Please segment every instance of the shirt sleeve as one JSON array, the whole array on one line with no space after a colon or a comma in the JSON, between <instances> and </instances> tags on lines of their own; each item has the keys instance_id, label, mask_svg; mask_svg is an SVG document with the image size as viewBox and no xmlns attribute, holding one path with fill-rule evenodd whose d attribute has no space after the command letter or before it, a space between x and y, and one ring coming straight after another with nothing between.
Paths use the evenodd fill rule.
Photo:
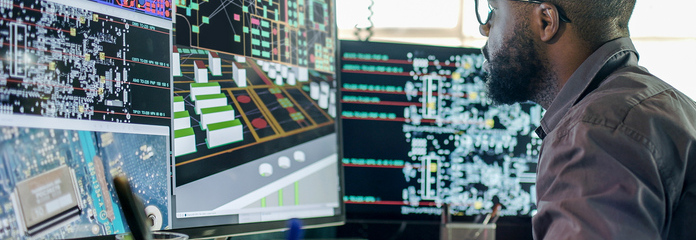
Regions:
<instances>
[{"instance_id":1,"label":"shirt sleeve","mask_svg":"<svg viewBox=\"0 0 696 240\"><path fill-rule=\"evenodd\" d=\"M666 209L664 193L654 155L637 134L621 123L615 129L585 121L578 123L567 129L565 133L551 134L544 141L538 168L537 183L538 210L532 220L535 239L629 239L633 240L648 239L661 239L661 231Z\"/></svg>"}]
</instances>

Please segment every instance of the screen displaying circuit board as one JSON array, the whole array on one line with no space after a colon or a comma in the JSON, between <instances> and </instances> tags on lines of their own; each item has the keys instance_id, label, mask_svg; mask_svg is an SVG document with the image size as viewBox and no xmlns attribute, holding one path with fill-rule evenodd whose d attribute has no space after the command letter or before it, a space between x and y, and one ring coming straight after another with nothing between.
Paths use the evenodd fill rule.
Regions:
<instances>
[{"instance_id":1,"label":"screen displaying circuit board","mask_svg":"<svg viewBox=\"0 0 696 240\"><path fill-rule=\"evenodd\" d=\"M328 72L334 72L335 46L335 31L334 2L330 0L273 0L253 1L231 0L193 0L189 1L177 1L176 28L176 44L251 57Z\"/></svg>"},{"instance_id":2,"label":"screen displaying circuit board","mask_svg":"<svg viewBox=\"0 0 696 240\"><path fill-rule=\"evenodd\" d=\"M155 229L171 228L169 213L171 162L170 148L171 102L171 87L170 58L172 22L167 19L91 1L45 0L0 1L0 43L0 120L0 224L0 239L64 239L116 234L129 231L110 179L115 175L126 174L137 197L142 201Z\"/></svg>"},{"instance_id":3,"label":"screen displaying circuit board","mask_svg":"<svg viewBox=\"0 0 696 240\"><path fill-rule=\"evenodd\" d=\"M168 213L169 199L168 147L169 127L156 127L132 124L128 126L115 123L98 123L90 121L77 123L73 120L59 118L47 123L45 118L32 116L0 116L0 203L3 207L0 219L4 225L0 237L10 239L33 239L41 237L49 239L62 239L115 234L129 231L110 179L117 175L126 173L136 195L143 201L156 229L164 229L170 226Z\"/></svg>"},{"instance_id":4,"label":"screen displaying circuit board","mask_svg":"<svg viewBox=\"0 0 696 240\"><path fill-rule=\"evenodd\" d=\"M4 55L2 69L0 107L3 112L85 120L97 120L122 123L137 123L170 126L170 80L169 31L166 27L136 21L126 18L139 15L129 12L118 17L59 3L45 1L25 0L0 9L2 15L6 20L0 22L4 31L0 32L0 40L4 43L0 48L0 54ZM109 12L118 10L96 3L86 2L81 5L90 4Z\"/></svg>"},{"instance_id":5,"label":"screen displaying circuit board","mask_svg":"<svg viewBox=\"0 0 696 240\"><path fill-rule=\"evenodd\" d=\"M340 41L341 71L343 163L345 170L345 200L348 218L439 220L442 204L448 204L453 215L473 215L489 213L495 204L501 204L503 216L530 216L535 208L535 176L540 140L533 132L541 119L542 107L532 104L492 105L486 97L484 73L480 68L484 60L478 49L455 48L389 43Z\"/></svg>"}]
</instances>

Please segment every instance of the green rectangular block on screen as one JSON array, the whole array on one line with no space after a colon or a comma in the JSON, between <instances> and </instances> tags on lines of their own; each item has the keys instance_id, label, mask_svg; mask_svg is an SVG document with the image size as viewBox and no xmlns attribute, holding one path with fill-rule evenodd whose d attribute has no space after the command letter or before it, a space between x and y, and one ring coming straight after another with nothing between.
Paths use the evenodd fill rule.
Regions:
<instances>
[{"instance_id":1,"label":"green rectangular block on screen","mask_svg":"<svg viewBox=\"0 0 696 240\"><path fill-rule=\"evenodd\" d=\"M208 127L209 131L213 131L221 129L228 128L236 126L240 126L242 125L240 120L239 119L235 119L235 120L217 123L212 124L208 125Z\"/></svg>"},{"instance_id":2,"label":"green rectangular block on screen","mask_svg":"<svg viewBox=\"0 0 696 240\"><path fill-rule=\"evenodd\" d=\"M191 83L190 86L191 88L206 87L214 87L219 86L221 85L217 82L209 82L207 83ZM183 96L182 99L183 101Z\"/></svg>"},{"instance_id":3,"label":"green rectangular block on screen","mask_svg":"<svg viewBox=\"0 0 696 240\"><path fill-rule=\"evenodd\" d=\"M192 25L192 32L197 33L199 33L199 27L194 25L193 27Z\"/></svg>"},{"instance_id":4,"label":"green rectangular block on screen","mask_svg":"<svg viewBox=\"0 0 696 240\"><path fill-rule=\"evenodd\" d=\"M204 16L202 18L202 22L206 24L209 24L209 18Z\"/></svg>"},{"instance_id":5,"label":"green rectangular block on screen","mask_svg":"<svg viewBox=\"0 0 696 240\"><path fill-rule=\"evenodd\" d=\"M216 94L200 95L196 97L198 101L199 100L204 100L215 99L226 98L226 96L224 94L220 93L221 94Z\"/></svg>"},{"instance_id":6,"label":"green rectangular block on screen","mask_svg":"<svg viewBox=\"0 0 696 240\"><path fill-rule=\"evenodd\" d=\"M190 113L189 115L188 111L183 111L179 112L174 112L174 118L177 119L182 118L186 118L190 117Z\"/></svg>"},{"instance_id":7,"label":"green rectangular block on screen","mask_svg":"<svg viewBox=\"0 0 696 240\"><path fill-rule=\"evenodd\" d=\"M186 129L175 130L174 132L174 136L175 138L179 138L189 136L194 135L194 133L193 128L184 128Z\"/></svg>"},{"instance_id":8,"label":"green rectangular block on screen","mask_svg":"<svg viewBox=\"0 0 696 240\"><path fill-rule=\"evenodd\" d=\"M240 35L234 35L234 41L237 42L241 42L241 38Z\"/></svg>"},{"instance_id":9,"label":"green rectangular block on screen","mask_svg":"<svg viewBox=\"0 0 696 240\"><path fill-rule=\"evenodd\" d=\"M202 114L210 114L215 113L228 111L232 111L233 110L232 106L228 105L224 105L226 106L221 106L217 107L207 108L201 109Z\"/></svg>"}]
</instances>

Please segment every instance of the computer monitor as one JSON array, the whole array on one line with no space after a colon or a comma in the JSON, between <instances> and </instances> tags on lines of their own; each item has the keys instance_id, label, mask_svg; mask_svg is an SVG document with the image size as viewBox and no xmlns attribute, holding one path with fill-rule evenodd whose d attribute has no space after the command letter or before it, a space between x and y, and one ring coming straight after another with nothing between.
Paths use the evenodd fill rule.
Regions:
<instances>
[{"instance_id":1,"label":"computer monitor","mask_svg":"<svg viewBox=\"0 0 696 240\"><path fill-rule=\"evenodd\" d=\"M63 239L117 234L128 230L111 183L112 175L127 174L135 191L159 226L169 226L169 185L171 107L170 44L172 21L90 1L67 1L22 0L0 2L0 35L2 62L0 68L0 207L0 239Z\"/></svg>"},{"instance_id":2,"label":"computer monitor","mask_svg":"<svg viewBox=\"0 0 696 240\"><path fill-rule=\"evenodd\" d=\"M337 52L334 15L334 2L330 0L238 1L176 1L175 31L173 53L174 168L172 206L172 229L199 238L238 235L284 229L289 218L300 218L306 227L341 225L345 216L342 209L341 174L337 129L337 119L335 57Z\"/></svg>"},{"instance_id":3,"label":"computer monitor","mask_svg":"<svg viewBox=\"0 0 696 240\"><path fill-rule=\"evenodd\" d=\"M0 3L1 26L0 107L0 238L23 239L46 238L50 239L85 238L118 234L129 231L111 182L113 175L126 174L135 194L144 204L152 229L187 233L194 239L282 230L289 218L300 218L306 227L335 225L344 222L336 115L335 40L332 1L262 1L229 6L218 1L124 1L24 0ZM228 19L219 11L228 11L233 26L240 28L230 39L242 41L248 49L214 50L212 45L175 45L173 13L176 6L181 21L193 22L196 35L213 33L206 25Z\"/></svg>"},{"instance_id":4,"label":"computer monitor","mask_svg":"<svg viewBox=\"0 0 696 240\"><path fill-rule=\"evenodd\" d=\"M460 216L470 222L475 216L490 213L495 204L501 204L501 216L531 216L535 209L535 175L538 151L541 141L533 132L540 120L542 107L531 103L495 106L486 98L484 74L481 67L484 60L479 49L376 42L341 41L340 45L342 129L343 163L345 169L345 202L348 221L441 221L442 205L448 203L452 216Z\"/></svg>"}]
</instances>

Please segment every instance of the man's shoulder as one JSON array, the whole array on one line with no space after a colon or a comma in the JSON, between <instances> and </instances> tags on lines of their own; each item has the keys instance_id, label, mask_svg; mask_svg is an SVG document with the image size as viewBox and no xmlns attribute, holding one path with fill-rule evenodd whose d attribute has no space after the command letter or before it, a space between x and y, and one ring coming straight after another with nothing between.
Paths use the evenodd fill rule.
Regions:
<instances>
[{"instance_id":1,"label":"man's shoulder","mask_svg":"<svg viewBox=\"0 0 696 240\"><path fill-rule=\"evenodd\" d=\"M572 107L571 114L589 119L605 119L602 123L609 126L616 125L631 118L643 118L660 117L666 115L671 115L670 112L681 111L696 113L696 104L688 97L657 77L649 73L645 69L638 67L626 67L612 74L574 106Z\"/></svg>"},{"instance_id":2,"label":"man's shoulder","mask_svg":"<svg viewBox=\"0 0 696 240\"><path fill-rule=\"evenodd\" d=\"M625 67L608 76L600 85L581 100L572 108L578 108L589 114L594 114L623 119L632 111L639 110L636 107L647 105L662 106L662 110L667 111L674 107L683 107L694 106L693 101L685 95L657 77L649 73L645 69L638 67Z\"/></svg>"}]
</instances>

